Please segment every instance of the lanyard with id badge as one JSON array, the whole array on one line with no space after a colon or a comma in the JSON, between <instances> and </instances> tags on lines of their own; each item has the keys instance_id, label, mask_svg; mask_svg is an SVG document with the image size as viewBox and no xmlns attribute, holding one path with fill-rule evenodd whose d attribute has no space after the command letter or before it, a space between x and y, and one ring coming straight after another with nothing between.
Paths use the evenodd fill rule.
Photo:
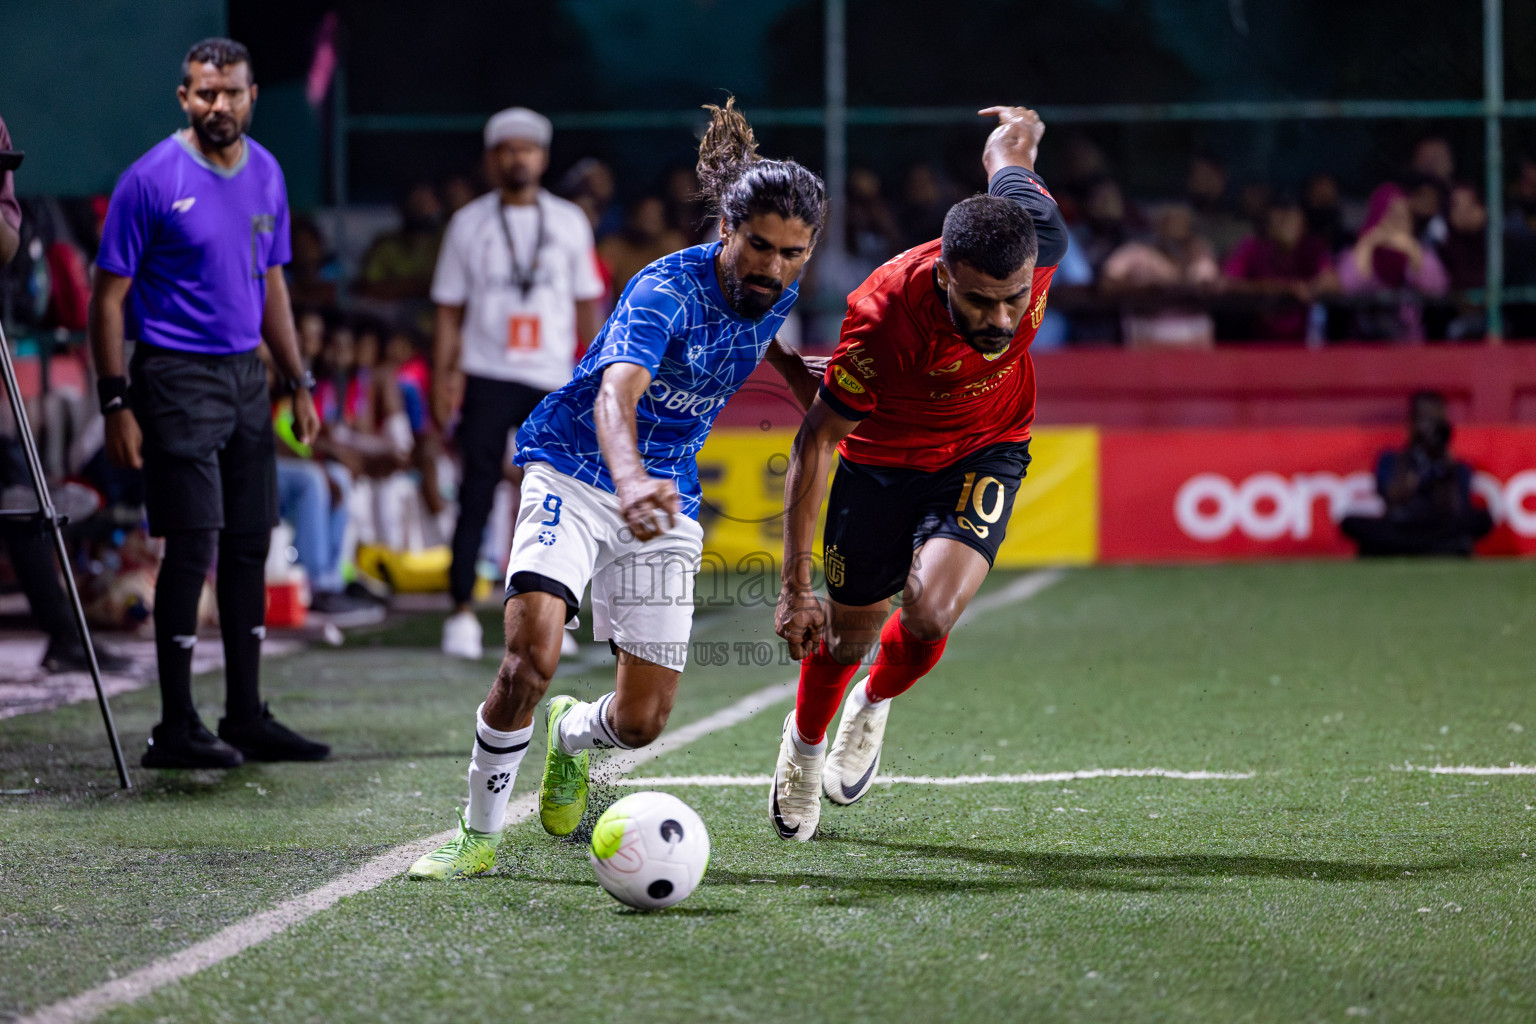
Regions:
<instances>
[{"instance_id":1,"label":"lanyard with id badge","mask_svg":"<svg viewBox=\"0 0 1536 1024\"><path fill-rule=\"evenodd\" d=\"M519 265L515 242L507 220L507 211L498 205L497 216L507 248L509 264L509 284L518 290L522 307L527 307L530 294L536 283L541 254L546 241L544 207L537 199L534 204L537 218L537 225L533 255L526 269ZM507 320L506 351L508 355L537 352L541 346L541 318L536 310L525 309L521 311L508 311Z\"/></svg>"}]
</instances>

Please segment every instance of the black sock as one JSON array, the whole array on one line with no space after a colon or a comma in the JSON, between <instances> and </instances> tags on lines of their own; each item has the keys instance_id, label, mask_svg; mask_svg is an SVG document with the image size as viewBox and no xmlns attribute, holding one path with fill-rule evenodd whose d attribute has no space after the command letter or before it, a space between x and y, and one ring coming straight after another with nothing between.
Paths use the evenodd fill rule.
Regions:
<instances>
[{"instance_id":1,"label":"black sock","mask_svg":"<svg viewBox=\"0 0 1536 1024\"><path fill-rule=\"evenodd\" d=\"M191 668L193 649L196 642L198 603L216 543L214 529L170 532L165 539L165 553L156 582L154 613L155 638L162 703L162 721L168 726L189 725L198 719L191 691Z\"/></svg>"},{"instance_id":2,"label":"black sock","mask_svg":"<svg viewBox=\"0 0 1536 1024\"><path fill-rule=\"evenodd\" d=\"M225 658L226 694L226 718L230 723L254 721L260 714L259 678L261 642L264 637L265 595L264 568L271 537L268 532L220 533L216 586Z\"/></svg>"}]
</instances>

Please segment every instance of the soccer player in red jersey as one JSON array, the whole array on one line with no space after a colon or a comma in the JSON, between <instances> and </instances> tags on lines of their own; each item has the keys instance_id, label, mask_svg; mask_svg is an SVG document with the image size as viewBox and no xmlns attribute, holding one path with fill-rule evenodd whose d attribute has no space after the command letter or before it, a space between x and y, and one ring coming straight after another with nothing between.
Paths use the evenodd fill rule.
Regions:
<instances>
[{"instance_id":1,"label":"soccer player in red jersey","mask_svg":"<svg viewBox=\"0 0 1536 1024\"><path fill-rule=\"evenodd\" d=\"M795 710L787 717L770 793L770 816L781 838L805 841L817 830L823 790L834 803L849 805L866 793L876 773L890 702L936 665L949 633L990 570L1028 464L1036 382L1028 348L1043 316L1052 273L1067 249L1067 229L1053 198L1033 168L1044 124L1034 110L992 106L979 113L1000 119L983 149L989 194L968 198L948 211L941 238L905 251L879 268L850 297L840 342L795 441L787 474L783 584L775 625L802 666ZM840 455L829 499L822 555L829 601L818 602L812 583L812 541L834 450ZM850 691L829 753L825 733L864 655L878 641L879 652L867 677ZM887 617L890 598L902 594L900 610Z\"/></svg>"}]
</instances>

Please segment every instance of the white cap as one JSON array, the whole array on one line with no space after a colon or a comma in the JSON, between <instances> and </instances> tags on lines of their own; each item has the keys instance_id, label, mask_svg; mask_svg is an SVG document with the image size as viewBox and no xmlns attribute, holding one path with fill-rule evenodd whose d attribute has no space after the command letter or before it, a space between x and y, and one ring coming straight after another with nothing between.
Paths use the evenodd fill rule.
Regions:
<instances>
[{"instance_id":1,"label":"white cap","mask_svg":"<svg viewBox=\"0 0 1536 1024\"><path fill-rule=\"evenodd\" d=\"M484 129L484 144L486 149L491 149L503 142L511 140L530 140L548 149L552 135L552 126L547 118L528 108L512 107L501 111L490 118Z\"/></svg>"}]
</instances>

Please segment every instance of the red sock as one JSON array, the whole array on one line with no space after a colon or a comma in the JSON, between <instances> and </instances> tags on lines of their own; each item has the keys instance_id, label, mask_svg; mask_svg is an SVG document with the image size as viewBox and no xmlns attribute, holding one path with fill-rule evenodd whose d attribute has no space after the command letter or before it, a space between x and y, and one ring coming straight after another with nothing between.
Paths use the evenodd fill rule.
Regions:
<instances>
[{"instance_id":1,"label":"red sock","mask_svg":"<svg viewBox=\"0 0 1536 1024\"><path fill-rule=\"evenodd\" d=\"M796 724L803 740L814 744L822 740L842 701L846 689L859 667L859 663L844 665L831 658L824 640L813 654L803 659L795 708Z\"/></svg>"},{"instance_id":2,"label":"red sock","mask_svg":"<svg viewBox=\"0 0 1536 1024\"><path fill-rule=\"evenodd\" d=\"M878 700L889 699L904 692L936 665L946 647L947 635L935 641L923 641L912 635L901 622L901 614L899 610L887 620L882 630L880 651L873 664L866 688L867 695Z\"/></svg>"}]
</instances>

